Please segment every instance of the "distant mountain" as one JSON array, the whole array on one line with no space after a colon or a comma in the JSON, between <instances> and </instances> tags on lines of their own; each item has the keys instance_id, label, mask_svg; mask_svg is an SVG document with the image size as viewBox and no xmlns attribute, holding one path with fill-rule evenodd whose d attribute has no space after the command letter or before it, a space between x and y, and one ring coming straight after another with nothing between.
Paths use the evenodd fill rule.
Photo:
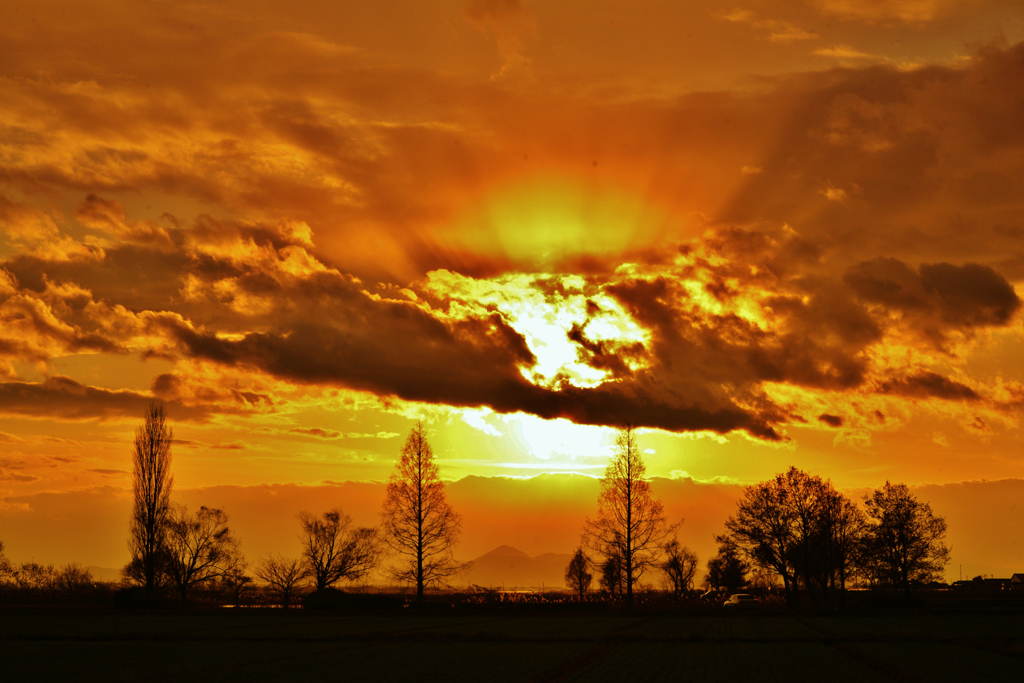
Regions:
<instances>
[{"instance_id":1,"label":"distant mountain","mask_svg":"<svg viewBox=\"0 0 1024 683\"><path fill-rule=\"evenodd\" d=\"M530 556L524 552L507 545L502 545L480 557L495 556L493 557L511 558L530 559Z\"/></svg>"},{"instance_id":2,"label":"distant mountain","mask_svg":"<svg viewBox=\"0 0 1024 683\"><path fill-rule=\"evenodd\" d=\"M456 579L456 583L462 585L476 585L510 590L514 588L536 588L545 587L555 589L563 589L565 569L571 559L571 554L547 553L533 557L513 547L503 545L475 559L471 567Z\"/></svg>"},{"instance_id":3,"label":"distant mountain","mask_svg":"<svg viewBox=\"0 0 1024 683\"><path fill-rule=\"evenodd\" d=\"M91 574L93 581L102 582L111 582L116 583L121 581L121 570L96 566L88 566L84 568Z\"/></svg>"}]
</instances>

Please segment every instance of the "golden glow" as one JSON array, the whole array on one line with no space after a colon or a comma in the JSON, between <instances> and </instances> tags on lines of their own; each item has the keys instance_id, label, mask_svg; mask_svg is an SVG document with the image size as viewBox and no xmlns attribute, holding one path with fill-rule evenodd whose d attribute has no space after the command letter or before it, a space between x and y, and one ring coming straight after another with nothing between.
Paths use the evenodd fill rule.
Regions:
<instances>
[{"instance_id":1,"label":"golden glow","mask_svg":"<svg viewBox=\"0 0 1024 683\"><path fill-rule=\"evenodd\" d=\"M422 289L448 301L448 315L456 319L485 314L492 307L502 313L511 326L522 335L537 359L537 366L522 371L526 378L542 386L555 386L560 380L582 387L596 386L608 378L608 373L579 362L577 346L566 336L574 325L583 326L589 338L626 344L649 344L649 333L644 330L624 311L619 303L591 285L581 276L511 274L489 279L476 279L448 271L432 271ZM599 307L600 312L591 319L587 311L588 300ZM546 292L544 287L561 286L558 292Z\"/></svg>"},{"instance_id":2,"label":"golden glow","mask_svg":"<svg viewBox=\"0 0 1024 683\"><path fill-rule=\"evenodd\" d=\"M614 430L606 427L578 425L564 419L546 420L522 413L503 417L508 426L508 432L515 446L535 458L546 461L563 460L568 459L576 467L583 465L583 469L591 469L596 465L582 462L587 459L603 458L611 454L614 446Z\"/></svg>"},{"instance_id":3,"label":"golden glow","mask_svg":"<svg viewBox=\"0 0 1024 683\"><path fill-rule=\"evenodd\" d=\"M572 170L564 173L535 172L486 192L455 224L454 233L460 235L467 247L488 252L493 250L515 263L542 269L579 257L619 254L642 245L654 243L669 232L678 234L685 229L685 220L672 216L655 201L626 189L621 183L613 183Z\"/></svg>"},{"instance_id":4,"label":"golden glow","mask_svg":"<svg viewBox=\"0 0 1024 683\"><path fill-rule=\"evenodd\" d=\"M486 477L561 472L600 474L611 446L609 428L541 420L536 413L617 425L625 412L663 427L642 433L650 473L675 479L680 502L694 481L751 483L796 464L843 487L1024 478L1024 338L1021 246L1024 162L1016 93L1023 92L1024 10L1011 0L813 0L807 3L647 3L499 0L465 2L301 3L266 0L255 13L197 3L75 2L0 3L0 372L0 530L28 529L55 496L119 500L128 486L132 432L149 400L164 400L175 426L175 481L184 490L252 486L251 510L268 483L295 482L292 503L323 482L384 482L414 420L428 424L445 479L487 484ZM506 519L533 517L540 535L563 490L534 481ZM724 488L702 536L711 540L736 491ZM487 505L467 502L466 520L485 519ZM122 514L112 548L124 553Z\"/></svg>"}]
</instances>

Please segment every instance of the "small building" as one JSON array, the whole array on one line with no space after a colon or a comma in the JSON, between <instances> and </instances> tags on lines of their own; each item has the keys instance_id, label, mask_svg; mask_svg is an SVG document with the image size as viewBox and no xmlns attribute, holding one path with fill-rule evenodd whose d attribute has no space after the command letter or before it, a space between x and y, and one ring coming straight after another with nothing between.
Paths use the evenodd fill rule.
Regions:
<instances>
[{"instance_id":1,"label":"small building","mask_svg":"<svg viewBox=\"0 0 1024 683\"><path fill-rule=\"evenodd\" d=\"M985 593L1006 590L1012 587L1011 579L1005 578L986 578L982 576L977 576L970 580L961 580L953 582L951 586L952 590L967 591L976 593L981 592ZM1018 585L1024 589L1024 583ZM1024 575L1020 575L1023 581Z\"/></svg>"}]
</instances>

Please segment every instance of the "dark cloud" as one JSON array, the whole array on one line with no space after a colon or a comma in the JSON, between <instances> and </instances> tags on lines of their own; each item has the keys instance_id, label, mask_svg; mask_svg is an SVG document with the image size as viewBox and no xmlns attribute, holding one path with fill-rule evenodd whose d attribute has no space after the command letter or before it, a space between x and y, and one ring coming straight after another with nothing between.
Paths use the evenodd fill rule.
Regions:
<instances>
[{"instance_id":1,"label":"dark cloud","mask_svg":"<svg viewBox=\"0 0 1024 683\"><path fill-rule=\"evenodd\" d=\"M810 294L769 297L766 302L775 316L767 330L733 313L711 314L692 301L676 279L651 280L629 280L606 287L652 335L652 359L656 364L649 372L673 390L702 406L732 404L733 399L721 394L722 388L730 387L741 403L759 403L767 421L782 420L783 412L758 395L760 383L768 381L789 383L814 388L856 388L862 384L868 369L861 351L881 339L881 331L864 309L827 281L805 285Z\"/></svg>"},{"instance_id":2,"label":"dark cloud","mask_svg":"<svg viewBox=\"0 0 1024 683\"><path fill-rule=\"evenodd\" d=\"M783 436L776 430L776 426L784 421L785 415L767 399L749 399L754 407L742 407L729 400L717 401L709 406L687 396L654 377L649 376L640 381L625 385L613 383L592 388L562 386L557 391L533 390L529 401L521 404L530 412L544 418L565 418L580 424L623 426L628 422L640 427L650 427L679 432L704 430L725 433L733 431L744 431L754 437L772 441L782 440ZM513 405L498 405L499 410L512 411Z\"/></svg>"},{"instance_id":3,"label":"dark cloud","mask_svg":"<svg viewBox=\"0 0 1024 683\"><path fill-rule=\"evenodd\" d=\"M914 374L883 381L877 386L880 393L906 396L916 398L936 398L953 401L979 401L982 397L973 389L966 385L930 371L924 371Z\"/></svg>"},{"instance_id":4,"label":"dark cloud","mask_svg":"<svg viewBox=\"0 0 1024 683\"><path fill-rule=\"evenodd\" d=\"M187 405L205 405L216 411L221 407L228 413L254 411L271 408L276 404L276 399L264 392L246 389L237 377L225 381L211 380L203 376L193 376L188 373L161 373L152 381L151 390L154 396L164 401L181 403Z\"/></svg>"},{"instance_id":5,"label":"dark cloud","mask_svg":"<svg viewBox=\"0 0 1024 683\"><path fill-rule=\"evenodd\" d=\"M640 360L646 355L646 351L641 343L624 344L613 340L593 340L588 338L586 334L586 323L582 324L574 323L567 335L568 339L578 345L578 360L596 369L608 371L615 378L625 378L631 376L633 372L627 361L631 360L635 362Z\"/></svg>"},{"instance_id":6,"label":"dark cloud","mask_svg":"<svg viewBox=\"0 0 1024 683\"><path fill-rule=\"evenodd\" d=\"M843 278L862 299L883 305L906 314L924 313L949 326L963 328L1006 325L1014 313L1020 308L1021 302L1012 285L1000 274L988 266L976 264L955 265L947 263L922 264L918 273L899 260L890 258L881 258L851 266Z\"/></svg>"},{"instance_id":7,"label":"dark cloud","mask_svg":"<svg viewBox=\"0 0 1024 683\"><path fill-rule=\"evenodd\" d=\"M565 417L584 424L634 424L680 431L706 429L724 433L739 428L762 438L777 439L781 436L771 426L781 415L763 398L757 411L739 407L725 392L709 390L694 378L660 378L648 371L631 381L584 390L562 381L550 389L528 382L520 370L528 370L537 362L522 336L499 314L445 322L411 302L368 297L353 281L323 273L295 283L295 289L259 291L282 306L280 318L272 331L248 333L240 339L222 338L167 318L163 323L189 356L244 369L255 369L296 383L337 385L410 400L462 406L488 406L501 412L525 411L547 418ZM170 397L175 381L162 375L154 385L154 391ZM588 359L612 356L614 348L590 343ZM638 355L641 350L633 344L624 351ZM671 327L672 313L666 310L665 326ZM243 286L252 287L252 282L242 277ZM317 321L309 314L315 308Z\"/></svg>"},{"instance_id":8,"label":"dark cloud","mask_svg":"<svg viewBox=\"0 0 1024 683\"><path fill-rule=\"evenodd\" d=\"M918 273L900 260L892 258L879 258L874 260L860 263L850 268L844 276L844 280L863 299L898 309L909 310L923 310L929 308L931 303Z\"/></svg>"},{"instance_id":9,"label":"dark cloud","mask_svg":"<svg viewBox=\"0 0 1024 683\"><path fill-rule=\"evenodd\" d=\"M153 397L129 390L110 390L83 385L67 377L53 376L40 383L18 382L0 383L0 414L68 420L140 419ZM189 406L171 402L166 404L169 416L175 420L206 422L217 410L210 406Z\"/></svg>"},{"instance_id":10,"label":"dark cloud","mask_svg":"<svg viewBox=\"0 0 1024 683\"><path fill-rule=\"evenodd\" d=\"M1007 324L1014 313L1020 309L1021 303L1014 289L1003 276L987 266L975 264L957 266L946 263L933 264L921 264L921 283L927 291L934 292L941 298L944 318L951 324L961 326L994 326Z\"/></svg>"},{"instance_id":11,"label":"dark cloud","mask_svg":"<svg viewBox=\"0 0 1024 683\"><path fill-rule=\"evenodd\" d=\"M21 483L30 483L41 479L37 476L17 473L12 473L0 468L0 481L5 481Z\"/></svg>"},{"instance_id":12,"label":"dark cloud","mask_svg":"<svg viewBox=\"0 0 1024 683\"><path fill-rule=\"evenodd\" d=\"M288 432L305 436L311 436L324 439L339 439L345 436L343 433L332 430L320 428L293 428Z\"/></svg>"},{"instance_id":13,"label":"dark cloud","mask_svg":"<svg viewBox=\"0 0 1024 683\"><path fill-rule=\"evenodd\" d=\"M899 326L943 348L952 332L970 333L976 328L1006 326L1020 308L1021 302L1012 285L999 273L988 266L970 263L959 266L947 263L922 264L917 272L897 258L880 258L856 264L846 272L843 279L862 301L882 306L899 316Z\"/></svg>"},{"instance_id":14,"label":"dark cloud","mask_svg":"<svg viewBox=\"0 0 1024 683\"><path fill-rule=\"evenodd\" d=\"M104 199L94 194L90 193L75 211L75 217L81 222L87 225L108 228L116 228L125 224L127 217L125 210L118 202Z\"/></svg>"},{"instance_id":15,"label":"dark cloud","mask_svg":"<svg viewBox=\"0 0 1024 683\"><path fill-rule=\"evenodd\" d=\"M165 400L177 396L182 384L181 379L173 373L163 373L154 378L151 389L154 395L161 399Z\"/></svg>"},{"instance_id":16,"label":"dark cloud","mask_svg":"<svg viewBox=\"0 0 1024 683\"><path fill-rule=\"evenodd\" d=\"M831 427L837 428L842 426L843 422L842 418L838 416L825 413L818 416L818 420L823 423Z\"/></svg>"},{"instance_id":17,"label":"dark cloud","mask_svg":"<svg viewBox=\"0 0 1024 683\"><path fill-rule=\"evenodd\" d=\"M21 286L34 292L45 291L47 279L53 282L72 282L92 292L93 298L119 304L135 312L146 310L162 311L182 307L180 274L188 271L190 260L186 254L178 253L169 254L162 251L138 246L126 245L103 250L100 258L78 259L49 259L32 255L17 255L2 265L18 279Z\"/></svg>"},{"instance_id":18,"label":"dark cloud","mask_svg":"<svg viewBox=\"0 0 1024 683\"><path fill-rule=\"evenodd\" d=\"M95 468L93 469L88 469L87 471L96 473L108 476L113 476L117 477L131 474L128 470L112 469Z\"/></svg>"}]
</instances>

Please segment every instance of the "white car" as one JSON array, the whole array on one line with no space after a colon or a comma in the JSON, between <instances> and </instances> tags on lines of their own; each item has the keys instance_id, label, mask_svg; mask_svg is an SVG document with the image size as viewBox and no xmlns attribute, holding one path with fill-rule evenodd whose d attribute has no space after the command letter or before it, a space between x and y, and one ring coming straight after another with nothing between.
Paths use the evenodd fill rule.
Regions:
<instances>
[{"instance_id":1,"label":"white car","mask_svg":"<svg viewBox=\"0 0 1024 683\"><path fill-rule=\"evenodd\" d=\"M749 608L757 605L756 599L751 594L732 594L724 603L725 607Z\"/></svg>"}]
</instances>

